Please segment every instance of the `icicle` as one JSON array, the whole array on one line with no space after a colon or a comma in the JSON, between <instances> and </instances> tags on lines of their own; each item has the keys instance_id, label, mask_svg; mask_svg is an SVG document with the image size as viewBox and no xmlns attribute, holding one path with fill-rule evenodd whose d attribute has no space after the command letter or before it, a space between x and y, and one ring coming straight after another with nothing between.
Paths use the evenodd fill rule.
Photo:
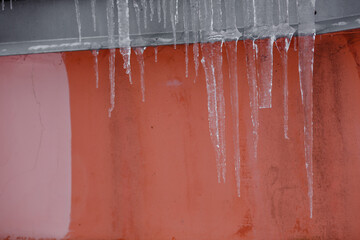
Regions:
<instances>
[{"instance_id":1,"label":"icicle","mask_svg":"<svg viewBox=\"0 0 360 240\"><path fill-rule=\"evenodd\" d=\"M237 58L237 41L231 41L226 44L226 51L229 64L229 79L230 81L232 114L233 120L233 133L234 151L235 173L236 177L237 193L238 197L240 197L240 141L239 117L239 99L238 86L237 63L238 65Z\"/></svg>"},{"instance_id":2,"label":"icicle","mask_svg":"<svg viewBox=\"0 0 360 240\"><path fill-rule=\"evenodd\" d=\"M10 0L10 8L12 11L13 7L12 0Z\"/></svg>"},{"instance_id":3,"label":"icicle","mask_svg":"<svg viewBox=\"0 0 360 240\"><path fill-rule=\"evenodd\" d=\"M285 139L289 139L288 132L289 125L288 122L288 73L287 75L288 67L288 50L285 48L283 51L282 57L283 67L284 85L284 135Z\"/></svg>"},{"instance_id":4,"label":"icicle","mask_svg":"<svg viewBox=\"0 0 360 240\"><path fill-rule=\"evenodd\" d=\"M199 23L199 0L190 0L190 5L191 21L192 25L191 26L194 37L193 52L193 56L195 68L196 77L198 76L199 58L199 43L198 45L199 39L198 35L199 29L198 25ZM196 79L197 78L194 78L194 82Z\"/></svg>"},{"instance_id":5,"label":"icicle","mask_svg":"<svg viewBox=\"0 0 360 240\"><path fill-rule=\"evenodd\" d=\"M110 107L108 110L108 114L109 118L110 118L115 105L115 58L116 50L114 49L110 49L109 64L109 70L110 88Z\"/></svg>"},{"instance_id":6,"label":"icicle","mask_svg":"<svg viewBox=\"0 0 360 240\"><path fill-rule=\"evenodd\" d=\"M305 157L305 162L307 174L308 182L308 192L310 203L310 218L312 218L312 209L313 187L313 163L312 159L313 139L313 124L312 120L313 116L313 100L312 91L313 71L313 67L314 45L315 35L311 36L303 36L299 37L299 70L302 98L304 109L304 135Z\"/></svg>"},{"instance_id":7,"label":"icicle","mask_svg":"<svg viewBox=\"0 0 360 240\"><path fill-rule=\"evenodd\" d=\"M140 10L139 3L137 1L139 0L133 0L133 4L135 12L137 25L138 27L138 34L141 35L140 17Z\"/></svg>"},{"instance_id":8,"label":"icicle","mask_svg":"<svg viewBox=\"0 0 360 240\"><path fill-rule=\"evenodd\" d=\"M177 24L179 21L179 15L178 4L179 6L178 0L175 0L175 17L174 15L175 20L175 24Z\"/></svg>"},{"instance_id":9,"label":"icicle","mask_svg":"<svg viewBox=\"0 0 360 240\"><path fill-rule=\"evenodd\" d=\"M123 58L124 62L123 66L127 73L129 77L129 81L131 85L132 84L130 59L131 55L130 39L129 32L129 15L128 0L117 0L118 18L118 22L119 42L120 52Z\"/></svg>"},{"instance_id":10,"label":"icicle","mask_svg":"<svg viewBox=\"0 0 360 240\"><path fill-rule=\"evenodd\" d=\"M166 28L166 16L167 8L167 4L166 4L168 0L162 0L162 4L163 16L163 20L164 28Z\"/></svg>"},{"instance_id":11,"label":"icicle","mask_svg":"<svg viewBox=\"0 0 360 240\"><path fill-rule=\"evenodd\" d=\"M215 75L214 70L214 66L212 62L212 55L213 55L211 47L206 44L201 44L203 56L201 60L204 69L206 81L207 96L208 100L208 114L209 128L211 140L216 152L216 161L218 180L219 184L221 181L221 176L222 172L221 159L220 141L219 122L219 117L217 107L217 91Z\"/></svg>"},{"instance_id":12,"label":"icicle","mask_svg":"<svg viewBox=\"0 0 360 240\"><path fill-rule=\"evenodd\" d=\"M156 46L155 45L154 50L155 61L157 64L158 58L158 47Z\"/></svg>"},{"instance_id":13,"label":"icicle","mask_svg":"<svg viewBox=\"0 0 360 240\"><path fill-rule=\"evenodd\" d=\"M175 11L176 11L175 6L175 1L177 0L170 0L170 19L172 28L173 38L174 45L174 49L176 49L176 18L175 20L176 16Z\"/></svg>"},{"instance_id":14,"label":"icicle","mask_svg":"<svg viewBox=\"0 0 360 240\"><path fill-rule=\"evenodd\" d=\"M148 23L147 16L147 1L149 0L141 0L141 4L143 11L144 17L143 15L144 23L144 28L147 29L147 21Z\"/></svg>"},{"instance_id":15,"label":"icicle","mask_svg":"<svg viewBox=\"0 0 360 240\"><path fill-rule=\"evenodd\" d=\"M99 51L97 50L92 50L92 53L94 57L94 63L95 61L94 67L96 79L96 88L100 87L99 86L99 72L98 61L98 57Z\"/></svg>"},{"instance_id":16,"label":"icicle","mask_svg":"<svg viewBox=\"0 0 360 240\"><path fill-rule=\"evenodd\" d=\"M204 43L204 41L209 41L212 33L213 33L213 14L212 1L201 1L201 3L199 6L199 19L201 34L201 39ZM212 39L211 42L213 42Z\"/></svg>"},{"instance_id":17,"label":"icicle","mask_svg":"<svg viewBox=\"0 0 360 240\"><path fill-rule=\"evenodd\" d=\"M260 39L258 44L264 45L258 48L257 55L258 62L259 88L260 108L271 108L271 99L273 71L273 44L275 40L276 35L275 30L273 26L273 0L269 0L265 1L261 0L248 0L246 3L245 22L246 34L253 39Z\"/></svg>"},{"instance_id":18,"label":"icicle","mask_svg":"<svg viewBox=\"0 0 360 240\"><path fill-rule=\"evenodd\" d=\"M226 29L226 38L232 40L236 40L226 43L226 49L227 57L229 65L229 76L231 93L231 101L233 124L233 129L234 157L237 192L238 197L240 197L240 185L241 187L240 178L240 165L241 161L240 156L240 140L239 117L239 96L238 89L237 60L237 40L241 35L237 28L236 23L235 0L229 0L225 1Z\"/></svg>"},{"instance_id":19,"label":"icicle","mask_svg":"<svg viewBox=\"0 0 360 240\"><path fill-rule=\"evenodd\" d=\"M130 47L129 25L129 15L128 0L117 0L118 20L119 43L119 47Z\"/></svg>"},{"instance_id":20,"label":"icicle","mask_svg":"<svg viewBox=\"0 0 360 240\"><path fill-rule=\"evenodd\" d=\"M160 24L161 20L161 0L156 0L157 2L157 11L158 21Z\"/></svg>"},{"instance_id":21,"label":"icicle","mask_svg":"<svg viewBox=\"0 0 360 240\"><path fill-rule=\"evenodd\" d=\"M3 12L5 8L5 4L4 0L2 0L2 10Z\"/></svg>"},{"instance_id":22,"label":"icicle","mask_svg":"<svg viewBox=\"0 0 360 240\"><path fill-rule=\"evenodd\" d=\"M205 73L208 99L208 110L209 126L210 136L216 152L216 159L218 174L218 182L221 182L221 176L224 183L226 180L226 155L225 132L225 104L223 87L222 66L222 62L221 43L210 43L208 44L201 44L203 56L201 61L203 65Z\"/></svg>"},{"instance_id":23,"label":"icicle","mask_svg":"<svg viewBox=\"0 0 360 240\"><path fill-rule=\"evenodd\" d=\"M283 90L284 94L284 135L285 139L289 139L288 132L288 76L287 72L288 68L288 49L289 49L292 37L295 31L289 24L289 0L277 0L279 9L279 23L276 27L277 32L275 33L280 37L285 37L276 43L278 49L281 53L282 65L283 70L284 88Z\"/></svg>"},{"instance_id":24,"label":"icicle","mask_svg":"<svg viewBox=\"0 0 360 240\"><path fill-rule=\"evenodd\" d=\"M225 13L226 19L226 39L234 40L238 40L241 35L237 28L236 22L235 1L236 0L229 0L225 1L225 7L226 15Z\"/></svg>"},{"instance_id":25,"label":"icicle","mask_svg":"<svg viewBox=\"0 0 360 240\"><path fill-rule=\"evenodd\" d=\"M257 161L257 152L258 140L259 118L259 102L257 80L257 74L255 66L256 64L256 46L254 41L245 41L246 61L247 70L247 74L249 89L250 106L251 110L251 116L253 128L252 130L253 134L253 141L254 151L253 155L254 161Z\"/></svg>"},{"instance_id":26,"label":"icicle","mask_svg":"<svg viewBox=\"0 0 360 240\"><path fill-rule=\"evenodd\" d=\"M193 56L194 60L195 70L196 77L198 76L199 60L199 45L198 43L194 43L193 46ZM194 82L196 79L195 77Z\"/></svg>"},{"instance_id":27,"label":"icicle","mask_svg":"<svg viewBox=\"0 0 360 240\"><path fill-rule=\"evenodd\" d=\"M213 0L209 3L211 3L211 10L213 13L213 21L211 34L211 39L215 40L216 41L223 41L223 34L222 32L223 28L222 23L222 8L221 4L222 0Z\"/></svg>"},{"instance_id":28,"label":"icicle","mask_svg":"<svg viewBox=\"0 0 360 240\"><path fill-rule=\"evenodd\" d=\"M154 0L149 0L150 10L150 21L153 21L153 17L155 12L154 7Z\"/></svg>"},{"instance_id":29,"label":"icicle","mask_svg":"<svg viewBox=\"0 0 360 240\"><path fill-rule=\"evenodd\" d=\"M185 77L188 78L189 72L188 67L189 63L188 50L189 45L187 44L185 44Z\"/></svg>"},{"instance_id":30,"label":"icicle","mask_svg":"<svg viewBox=\"0 0 360 240\"><path fill-rule=\"evenodd\" d=\"M95 33L96 31L96 0L91 0L91 9L92 15L93 25L93 29Z\"/></svg>"},{"instance_id":31,"label":"icicle","mask_svg":"<svg viewBox=\"0 0 360 240\"><path fill-rule=\"evenodd\" d=\"M142 97L142 101L145 102L145 89L144 72L144 67L145 67L143 54L146 48L147 47L138 47L134 49L135 55L136 53L137 58L140 68L141 77L140 78L141 87Z\"/></svg>"},{"instance_id":32,"label":"icicle","mask_svg":"<svg viewBox=\"0 0 360 240\"><path fill-rule=\"evenodd\" d=\"M124 63L123 64L124 69L126 70L126 74L128 75L130 84L132 84L131 68L130 60L131 54L131 47L124 47L119 49L121 55L122 55Z\"/></svg>"},{"instance_id":33,"label":"icicle","mask_svg":"<svg viewBox=\"0 0 360 240\"><path fill-rule=\"evenodd\" d=\"M304 136L305 158L305 165L307 174L308 186L308 193L310 209L310 218L312 218L313 212L313 160L312 156L313 148L313 75L314 48L315 38L315 19L314 15L315 7L315 1L311 0L297 0L299 22L298 31L300 36L298 37L299 67L299 72L300 86L303 106L304 108Z\"/></svg>"},{"instance_id":34,"label":"icicle","mask_svg":"<svg viewBox=\"0 0 360 240\"><path fill-rule=\"evenodd\" d=\"M183 4L183 14L184 32L185 50L185 68L186 66L185 75L187 79L188 77L188 71L189 59L188 55L189 41L189 33L190 29L188 17L188 6L187 1L184 1Z\"/></svg>"},{"instance_id":35,"label":"icicle","mask_svg":"<svg viewBox=\"0 0 360 240\"><path fill-rule=\"evenodd\" d=\"M78 0L74 0L75 5L76 17L78 29L79 41L80 42L82 41L81 32L81 24L80 15L79 2ZM11 7L12 9L12 3L10 0Z\"/></svg>"},{"instance_id":36,"label":"icicle","mask_svg":"<svg viewBox=\"0 0 360 240\"><path fill-rule=\"evenodd\" d=\"M110 89L110 107L108 110L109 117L110 117L115 105L115 62L116 50L114 49L110 49L109 64L109 69ZM110 47L114 47L115 43L114 32L115 32L114 13L114 1L112 0L107 0L107 9L106 7L107 15L108 39L109 48Z\"/></svg>"},{"instance_id":37,"label":"icicle","mask_svg":"<svg viewBox=\"0 0 360 240\"><path fill-rule=\"evenodd\" d=\"M262 108L272 108L272 88L273 66L273 48L274 38L270 37L272 38L259 40L259 44L260 44L256 58L258 59L259 63L258 62L259 70L258 68L259 82L259 96L260 100L259 107Z\"/></svg>"},{"instance_id":38,"label":"icicle","mask_svg":"<svg viewBox=\"0 0 360 240\"><path fill-rule=\"evenodd\" d=\"M115 39L114 34L115 30L114 15L114 1L112 0L107 0L107 19L108 37L108 41L109 47L114 47L115 45Z\"/></svg>"}]
</instances>

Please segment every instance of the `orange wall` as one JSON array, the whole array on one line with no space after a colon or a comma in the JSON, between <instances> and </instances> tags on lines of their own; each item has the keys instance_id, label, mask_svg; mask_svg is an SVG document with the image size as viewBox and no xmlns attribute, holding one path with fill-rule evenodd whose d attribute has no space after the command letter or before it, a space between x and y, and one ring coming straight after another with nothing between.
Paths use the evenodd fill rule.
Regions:
<instances>
[{"instance_id":1,"label":"orange wall","mask_svg":"<svg viewBox=\"0 0 360 240\"><path fill-rule=\"evenodd\" d=\"M101 50L99 56L99 88L95 88L94 58L90 51L68 52L62 54L68 75L69 87L72 143L71 148L72 177L71 220L67 239L157 239L197 239L201 240L268 239L360 239L360 136L360 37L359 30L338 33L316 36L313 91L314 99L314 203L313 218L309 219L309 204L304 154L303 125L304 120L298 76L298 52L294 50L294 40L289 51L289 140L284 139L283 126L283 71L279 52L274 48L273 108L260 110L258 162L250 161L252 129L249 101L249 90L247 81L244 42L238 41L238 63L240 118L241 182L241 198L237 197L233 157L232 124L227 58L224 43L223 56L223 68L226 108L227 182L218 184L214 150L209 135L206 90L204 72L200 64L198 77L195 76L191 45L189 49L189 78L185 78L185 49L183 45L158 47L158 62L154 62L154 50L151 46L145 50L145 102L141 102L140 69L133 51L131 60L133 85L129 84L121 55L116 52L116 91L115 108L110 119L107 111L110 106L109 61L109 50Z\"/></svg>"},{"instance_id":2,"label":"orange wall","mask_svg":"<svg viewBox=\"0 0 360 240\"><path fill-rule=\"evenodd\" d=\"M130 85L122 67L123 62L120 53L116 57L116 105L111 119L106 115L109 105L108 50L100 51L100 88L96 90L93 70L93 58L90 52L69 52L64 54L69 79L71 108L73 181L71 222L69 236L74 238L175 239L360 239L360 189L358 185L360 178L360 127L360 110L357 105L360 100L360 41L359 32L344 32L340 33L316 36L314 72L314 215L310 220L303 143L303 115L298 77L297 54L292 43L289 54L289 141L283 138L283 85L281 61L278 50L274 50L273 108L260 110L259 156L258 165L249 161L251 129L248 89L244 48L243 42L238 42L240 111L241 171L241 197L237 198L234 169L228 71L228 65L225 50L223 67L227 120L227 183L218 185L214 152L210 141L207 116L206 88L203 69L200 65L199 76L195 77L192 53L190 49L189 79L185 78L184 46L178 46L175 51L172 46L159 47L158 63L154 62L154 49L150 47L145 51L145 67L146 103L141 102L139 67L134 54L131 61L134 85Z\"/></svg>"}]
</instances>

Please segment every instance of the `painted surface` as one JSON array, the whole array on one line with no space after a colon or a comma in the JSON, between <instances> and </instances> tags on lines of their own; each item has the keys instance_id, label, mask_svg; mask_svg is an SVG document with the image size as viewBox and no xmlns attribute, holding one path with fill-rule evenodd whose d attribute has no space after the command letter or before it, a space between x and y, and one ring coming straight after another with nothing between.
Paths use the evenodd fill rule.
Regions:
<instances>
[{"instance_id":1,"label":"painted surface","mask_svg":"<svg viewBox=\"0 0 360 240\"><path fill-rule=\"evenodd\" d=\"M71 194L71 140L69 92L66 70L62 60L61 54L41 54L39 55L4 57L0 58L0 174L0 238L11 236L15 237L54 238L63 238L67 233L70 220Z\"/></svg>"},{"instance_id":2,"label":"painted surface","mask_svg":"<svg viewBox=\"0 0 360 240\"><path fill-rule=\"evenodd\" d=\"M279 52L274 47L274 71L272 109L260 109L258 161L252 163L250 156L253 150L249 101L249 91L246 75L244 42L238 42L238 61L240 121L241 197L237 197L233 155L234 151L230 98L229 70L224 43L223 67L226 114L227 174L225 183L218 184L215 157L209 134L205 78L202 67L196 79L193 60L189 61L189 78L185 78L185 46L168 46L158 47L158 62L154 62L154 48L147 48L144 54L145 64L145 103L141 102L140 69L134 53L131 60L133 85L129 84L121 55L116 53L116 88L115 107L111 118L107 118L110 105L109 50L101 50L99 56L99 86L97 90L93 54L89 51L63 53L63 58L68 76L71 119L71 218L67 238L72 239L215 239L360 239L360 189L357 185L360 181L360 110L357 104L360 100L360 35L358 30L339 33L316 36L314 71L314 156L314 201L313 218L309 219L309 206L304 153L303 114L298 74L298 52L294 50L294 40L289 51L288 77L289 81L289 140L284 139L283 116L283 71ZM16 94L30 97L25 83L16 89ZM19 229L25 229L21 218L17 218L18 236L24 236ZM14 122L1 123L2 129L16 128ZM30 100L17 107L28 112ZM33 109L30 115L36 118L37 114L36 104L32 98ZM1 112L8 113L10 108L1 101ZM27 188L14 185L13 191L24 192ZM48 237L40 231L49 229L42 226L36 232L39 236ZM7 93L1 79L1 91L13 98L14 94ZM11 155L25 152L27 148L23 147L21 151L11 151ZM29 150L35 152L39 138ZM59 105L54 111L53 116L59 117ZM20 169L24 164L14 162L16 169ZM0 230L5 221L0 214ZM47 150L53 153L60 149L54 147ZM6 76L21 74L7 71ZM40 130L38 118L33 124ZM52 72L57 78L64 73ZM53 92L46 99L56 98ZM30 119L20 121L29 125ZM50 127L55 131L60 125ZM50 196L44 194L39 200ZM54 82L45 88L54 87ZM1 156L7 151L1 150Z\"/></svg>"}]
</instances>

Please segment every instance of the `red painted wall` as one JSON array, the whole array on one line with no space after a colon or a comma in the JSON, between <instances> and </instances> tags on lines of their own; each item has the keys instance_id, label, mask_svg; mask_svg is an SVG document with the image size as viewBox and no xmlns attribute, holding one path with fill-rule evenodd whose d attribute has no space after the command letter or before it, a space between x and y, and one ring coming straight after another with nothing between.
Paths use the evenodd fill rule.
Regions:
<instances>
[{"instance_id":1,"label":"red painted wall","mask_svg":"<svg viewBox=\"0 0 360 240\"><path fill-rule=\"evenodd\" d=\"M284 139L283 126L283 71L279 52L274 47L273 109L260 109L260 126L257 164L251 161L252 126L250 113L244 42L238 42L238 62L240 118L241 180L241 197L237 198L233 158L232 127L228 66L224 43L223 58L223 67L226 109L227 178L225 183L218 184L214 152L210 139L208 127L207 99L204 72L200 65L198 78L195 74L191 46L189 53L189 78L185 78L185 59L184 46L178 45L175 51L172 46L158 47L158 62L154 62L154 49L150 47L145 50L145 104L141 100L139 65L133 52L131 61L133 85L129 84L121 55L116 53L116 102L112 117L108 119L108 110L110 106L109 61L109 50L101 50L99 56L99 69L100 77L99 90L95 86L94 59L90 51L64 53L63 58L68 75L70 102L72 145L72 179L71 220L67 237L71 239L215 239L360 239L360 233L360 134L360 109L357 104L360 100L360 35L358 30L316 36L313 93L314 99L314 203L313 218L309 219L309 204L304 154L303 125L304 120L298 76L298 52L294 50L294 40L289 51L289 140Z\"/></svg>"}]
</instances>

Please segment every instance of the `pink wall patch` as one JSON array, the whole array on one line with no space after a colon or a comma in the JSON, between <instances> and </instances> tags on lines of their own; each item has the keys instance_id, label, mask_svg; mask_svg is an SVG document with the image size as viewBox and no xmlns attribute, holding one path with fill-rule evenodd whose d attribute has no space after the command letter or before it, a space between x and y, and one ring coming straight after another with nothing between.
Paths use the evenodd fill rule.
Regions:
<instances>
[{"instance_id":1,"label":"pink wall patch","mask_svg":"<svg viewBox=\"0 0 360 240\"><path fill-rule=\"evenodd\" d=\"M0 74L0 174L0 238L9 236L18 237L18 236L40 238L61 238L67 234L70 221L71 197L71 131L69 97L69 90L66 69L62 60L61 54L39 54L37 55L1 57L0 62L1 69Z\"/></svg>"}]
</instances>

